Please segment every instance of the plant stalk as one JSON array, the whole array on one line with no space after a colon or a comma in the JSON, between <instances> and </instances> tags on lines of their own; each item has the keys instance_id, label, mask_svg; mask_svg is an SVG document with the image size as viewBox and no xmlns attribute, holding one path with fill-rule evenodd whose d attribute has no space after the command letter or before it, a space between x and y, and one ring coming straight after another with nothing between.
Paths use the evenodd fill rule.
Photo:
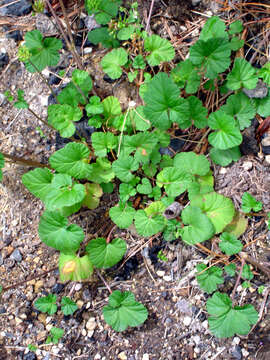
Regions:
<instances>
[{"instance_id":1,"label":"plant stalk","mask_svg":"<svg viewBox=\"0 0 270 360\"><path fill-rule=\"evenodd\" d=\"M1 152L3 156L7 159L12 160L12 162L16 164L16 163L31 167L37 167L41 168L48 167L49 169L49 166L45 164L38 162L14 156Z\"/></svg>"},{"instance_id":2,"label":"plant stalk","mask_svg":"<svg viewBox=\"0 0 270 360\"><path fill-rule=\"evenodd\" d=\"M73 44L71 43L70 42L66 35L61 23L58 18L49 0L45 0L56 22L63 37L77 64L80 70L81 69L82 71L83 67L83 66L80 58L77 52L73 41ZM60 1L61 8L65 17L66 11L63 11L62 5Z\"/></svg>"}]
</instances>

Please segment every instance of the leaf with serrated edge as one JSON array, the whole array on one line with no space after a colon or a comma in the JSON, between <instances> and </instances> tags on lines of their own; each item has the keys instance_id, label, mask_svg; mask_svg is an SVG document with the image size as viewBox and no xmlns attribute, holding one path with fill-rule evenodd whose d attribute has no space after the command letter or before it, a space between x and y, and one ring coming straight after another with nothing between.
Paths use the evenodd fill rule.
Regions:
<instances>
[{"instance_id":1,"label":"leaf with serrated edge","mask_svg":"<svg viewBox=\"0 0 270 360\"><path fill-rule=\"evenodd\" d=\"M53 175L49 169L45 168L37 168L35 169L30 171L26 173L22 176L22 181L23 183L32 194L44 201L47 195L50 191L52 187L51 183L53 179Z\"/></svg>"},{"instance_id":2,"label":"leaf with serrated edge","mask_svg":"<svg viewBox=\"0 0 270 360\"><path fill-rule=\"evenodd\" d=\"M213 334L219 338L225 338L233 336L236 334L243 335L247 335L250 330L251 325L256 323L258 320L258 314L252 305L236 306L232 308L232 302L227 294L216 292L207 302L207 310L211 316L208 320L209 324L210 330Z\"/></svg>"},{"instance_id":3,"label":"leaf with serrated edge","mask_svg":"<svg viewBox=\"0 0 270 360\"><path fill-rule=\"evenodd\" d=\"M183 152L179 154L177 154L174 158L174 167L180 168L183 171L192 175L198 175L203 176L207 174L209 172L210 168L210 164L205 155L198 155L193 152Z\"/></svg>"},{"instance_id":4,"label":"leaf with serrated edge","mask_svg":"<svg viewBox=\"0 0 270 360\"><path fill-rule=\"evenodd\" d=\"M225 281L222 275L222 269L216 266L212 266L208 268L205 264L198 264L196 268L198 272L196 275L197 280L199 285L201 289L205 291L209 294L213 292L217 289L217 285L221 284Z\"/></svg>"},{"instance_id":5,"label":"leaf with serrated edge","mask_svg":"<svg viewBox=\"0 0 270 360\"><path fill-rule=\"evenodd\" d=\"M152 36L146 38L144 42L144 46L145 50L151 52L149 53L151 54L146 57L147 61L150 66L156 66L163 62L167 62L172 60L175 56L175 52L173 47L168 40L160 37L161 36L155 35L150 35Z\"/></svg>"},{"instance_id":6,"label":"leaf with serrated edge","mask_svg":"<svg viewBox=\"0 0 270 360\"><path fill-rule=\"evenodd\" d=\"M113 50L103 57L101 64L102 67L104 72L109 75L111 79L116 79L122 76L122 71L121 66L125 65L128 59L128 56L126 51L122 48L118 48Z\"/></svg>"},{"instance_id":7,"label":"leaf with serrated edge","mask_svg":"<svg viewBox=\"0 0 270 360\"><path fill-rule=\"evenodd\" d=\"M143 323L147 319L148 315L147 309L140 303L135 301L134 295L130 292L125 291L121 293L118 289L110 295L109 300L109 304L103 307L103 315L106 322L108 324L116 331L122 331L126 330L128 326L134 327L139 325Z\"/></svg>"},{"instance_id":8,"label":"leaf with serrated edge","mask_svg":"<svg viewBox=\"0 0 270 360\"><path fill-rule=\"evenodd\" d=\"M93 266L90 260L88 255L86 255L82 257L77 257L76 255L72 255L60 253L59 260L59 268L60 280L63 281L81 281L81 280L90 278L93 272Z\"/></svg>"},{"instance_id":9,"label":"leaf with serrated edge","mask_svg":"<svg viewBox=\"0 0 270 360\"><path fill-rule=\"evenodd\" d=\"M149 216L149 218L144 210L138 210L135 215L135 228L139 235L147 237L151 236L163 230L166 224L166 218L161 215Z\"/></svg>"},{"instance_id":10,"label":"leaf with serrated edge","mask_svg":"<svg viewBox=\"0 0 270 360\"><path fill-rule=\"evenodd\" d=\"M241 88L252 89L256 87L258 79L255 68L253 68L251 64L243 58L236 58L234 61L234 65L232 70L229 74L228 73L226 86L230 89L233 90L237 90Z\"/></svg>"},{"instance_id":11,"label":"leaf with serrated edge","mask_svg":"<svg viewBox=\"0 0 270 360\"><path fill-rule=\"evenodd\" d=\"M243 246L240 241L239 241L235 235L227 233L228 232L223 232L220 237L221 242L219 244L220 249L227 255L230 256L236 254L242 250Z\"/></svg>"}]
</instances>

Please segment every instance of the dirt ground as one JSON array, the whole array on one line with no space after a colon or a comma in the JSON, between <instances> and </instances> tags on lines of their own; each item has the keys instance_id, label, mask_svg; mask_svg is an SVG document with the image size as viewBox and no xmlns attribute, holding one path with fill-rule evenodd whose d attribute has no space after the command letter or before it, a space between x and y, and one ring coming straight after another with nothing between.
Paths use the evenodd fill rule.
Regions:
<instances>
[{"instance_id":1,"label":"dirt ground","mask_svg":"<svg viewBox=\"0 0 270 360\"><path fill-rule=\"evenodd\" d=\"M42 203L28 192L21 182L21 176L29 169L21 165L7 163L4 169L3 181L0 186L0 283L5 290L0 297L0 360L20 359L27 360L83 359L96 360L189 360L270 359L270 319L268 293L259 294L256 289L259 285L269 286L269 277L258 269L253 268L255 276L249 289L237 289L237 301L252 303L260 314L260 320L249 336L237 336L227 339L216 339L209 331L205 306L208 295L200 290L194 276L196 264L207 256L198 249L186 246L179 240L168 243L159 236L148 239L138 237L132 230L116 230L114 234L125 239L128 244L128 251L123 262L111 269L102 272L103 276L113 289L133 291L137 300L147 307L149 314L148 320L139 328L130 328L122 333L115 332L105 323L101 311L108 299L108 292L96 274L91 280L76 284L59 282L57 266L58 254L40 242L37 230L40 216L44 209ZM251 21L252 16L233 6L242 1L232 1L231 7L224 1L196 1L165 1L155 1L151 22L151 31L171 40L175 45L178 58L185 57L192 41L197 39L199 32L207 17L216 14L227 20L240 15L246 21ZM45 163L57 146L55 132L47 128L26 110L17 110L0 97L0 151ZM213 166L216 191L231 198L238 209L243 192L248 191L264 204L264 211L270 211L270 180L269 165L261 154L251 153L244 156L236 163L226 168ZM19 88L24 90L27 99L36 113L45 119L49 91L37 74L29 74L17 59L17 43L11 39L7 39L4 33L0 37L0 52L9 54L9 63L1 70L0 94L9 88L13 91ZM249 219L248 229L241 238L247 252L267 268L270 260L269 233L264 217L254 217ZM84 210L71 217L71 221L82 226L88 236L95 233L104 236L111 224L107 209L117 202L117 194L103 196L100 207L94 211ZM85 56L86 66L98 86L108 95L113 94L121 98L122 105L132 94L125 83L109 84L103 80L103 74L96 66L104 51L96 49L93 53ZM64 316L59 310L53 317L36 311L32 303L41 295L46 295L51 292L56 294L59 302L63 296L71 296L79 308L73 316ZM60 343L46 346L45 341L52 326L62 327L65 331ZM139 1L141 16L145 25L151 1ZM255 15L260 19L269 16L270 8L261 6ZM30 15L19 19L29 27L34 26L34 18ZM234 287L229 277L219 289L229 291ZM261 29L252 24L249 31L258 33L257 45L261 40L260 33ZM161 261L157 255L161 249L169 261ZM63 52L61 61L70 62L69 53ZM38 350L34 353L27 348L29 344L38 345ZM256 59L258 63L265 61L260 51ZM3 21L0 16L0 26Z\"/></svg>"}]
</instances>

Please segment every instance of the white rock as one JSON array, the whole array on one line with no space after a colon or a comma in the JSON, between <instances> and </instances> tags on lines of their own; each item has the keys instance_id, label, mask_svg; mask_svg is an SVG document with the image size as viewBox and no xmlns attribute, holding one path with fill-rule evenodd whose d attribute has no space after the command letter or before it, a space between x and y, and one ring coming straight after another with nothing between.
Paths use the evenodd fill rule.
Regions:
<instances>
[{"instance_id":1,"label":"white rock","mask_svg":"<svg viewBox=\"0 0 270 360\"><path fill-rule=\"evenodd\" d=\"M83 328L81 332L82 336L84 336L84 338L87 334L86 330L84 329Z\"/></svg>"},{"instance_id":2,"label":"white rock","mask_svg":"<svg viewBox=\"0 0 270 360\"><path fill-rule=\"evenodd\" d=\"M222 174L226 174L227 173L227 169L223 167L221 167L219 173Z\"/></svg>"},{"instance_id":3,"label":"white rock","mask_svg":"<svg viewBox=\"0 0 270 360\"><path fill-rule=\"evenodd\" d=\"M88 331L87 335L90 339L93 335L94 333L94 330L90 330L91 331Z\"/></svg>"},{"instance_id":4,"label":"white rock","mask_svg":"<svg viewBox=\"0 0 270 360\"><path fill-rule=\"evenodd\" d=\"M192 4L193 6L197 6L201 1L202 0L192 0Z\"/></svg>"},{"instance_id":5,"label":"white rock","mask_svg":"<svg viewBox=\"0 0 270 360\"><path fill-rule=\"evenodd\" d=\"M46 106L48 106L48 96L42 95L40 97L39 95L40 104L45 107Z\"/></svg>"},{"instance_id":6,"label":"white rock","mask_svg":"<svg viewBox=\"0 0 270 360\"><path fill-rule=\"evenodd\" d=\"M191 320L191 317L187 316L185 316L183 320L183 322L185 326L189 326L191 322L192 318Z\"/></svg>"},{"instance_id":7,"label":"white rock","mask_svg":"<svg viewBox=\"0 0 270 360\"><path fill-rule=\"evenodd\" d=\"M90 47L86 47L88 48L84 48L83 52L85 53L83 54L88 54L92 53L93 49Z\"/></svg>"},{"instance_id":8,"label":"white rock","mask_svg":"<svg viewBox=\"0 0 270 360\"><path fill-rule=\"evenodd\" d=\"M253 167L253 165L251 161L247 161L245 162L244 162L242 166L245 171L248 171L252 169Z\"/></svg>"},{"instance_id":9,"label":"white rock","mask_svg":"<svg viewBox=\"0 0 270 360\"><path fill-rule=\"evenodd\" d=\"M160 277L163 277L165 275L165 271L159 270L155 273Z\"/></svg>"},{"instance_id":10,"label":"white rock","mask_svg":"<svg viewBox=\"0 0 270 360\"><path fill-rule=\"evenodd\" d=\"M242 348L242 353L243 357L248 357L249 356L249 352L246 350Z\"/></svg>"},{"instance_id":11,"label":"white rock","mask_svg":"<svg viewBox=\"0 0 270 360\"><path fill-rule=\"evenodd\" d=\"M198 345L199 345L201 341L200 336L196 335L194 337L193 335L193 340L197 346Z\"/></svg>"},{"instance_id":12,"label":"white rock","mask_svg":"<svg viewBox=\"0 0 270 360\"><path fill-rule=\"evenodd\" d=\"M54 346L53 346L51 350L53 353L53 354L57 355L59 353L60 349L58 347Z\"/></svg>"},{"instance_id":13,"label":"white rock","mask_svg":"<svg viewBox=\"0 0 270 360\"><path fill-rule=\"evenodd\" d=\"M118 354L118 359L123 360L127 360L127 356L126 356L125 352L122 352Z\"/></svg>"},{"instance_id":14,"label":"white rock","mask_svg":"<svg viewBox=\"0 0 270 360\"><path fill-rule=\"evenodd\" d=\"M97 353L94 358L94 360L100 360L101 359L101 355L98 353Z\"/></svg>"},{"instance_id":15,"label":"white rock","mask_svg":"<svg viewBox=\"0 0 270 360\"><path fill-rule=\"evenodd\" d=\"M172 281L172 277L169 275L165 275L163 278L164 280L168 282L171 281Z\"/></svg>"},{"instance_id":16,"label":"white rock","mask_svg":"<svg viewBox=\"0 0 270 360\"><path fill-rule=\"evenodd\" d=\"M232 344L237 345L239 345L240 341L240 338L238 337L234 337L232 343Z\"/></svg>"},{"instance_id":17,"label":"white rock","mask_svg":"<svg viewBox=\"0 0 270 360\"><path fill-rule=\"evenodd\" d=\"M96 322L96 321L94 317L90 317L86 324L86 329L91 331L95 329L97 325Z\"/></svg>"},{"instance_id":18,"label":"white rock","mask_svg":"<svg viewBox=\"0 0 270 360\"><path fill-rule=\"evenodd\" d=\"M81 283L77 283L74 288L75 291L77 291L81 290L82 286L82 284Z\"/></svg>"},{"instance_id":19,"label":"white rock","mask_svg":"<svg viewBox=\"0 0 270 360\"><path fill-rule=\"evenodd\" d=\"M146 354L143 354L142 360L149 360L149 354L145 353Z\"/></svg>"},{"instance_id":20,"label":"white rock","mask_svg":"<svg viewBox=\"0 0 270 360\"><path fill-rule=\"evenodd\" d=\"M44 77L49 77L50 75L50 74L49 70L45 69L41 72L42 74L42 75L46 76Z\"/></svg>"},{"instance_id":21,"label":"white rock","mask_svg":"<svg viewBox=\"0 0 270 360\"><path fill-rule=\"evenodd\" d=\"M266 155L265 158L265 162L268 164L270 164L270 155Z\"/></svg>"},{"instance_id":22,"label":"white rock","mask_svg":"<svg viewBox=\"0 0 270 360\"><path fill-rule=\"evenodd\" d=\"M208 329L208 322L206 319L202 324L202 326L206 329Z\"/></svg>"}]
</instances>

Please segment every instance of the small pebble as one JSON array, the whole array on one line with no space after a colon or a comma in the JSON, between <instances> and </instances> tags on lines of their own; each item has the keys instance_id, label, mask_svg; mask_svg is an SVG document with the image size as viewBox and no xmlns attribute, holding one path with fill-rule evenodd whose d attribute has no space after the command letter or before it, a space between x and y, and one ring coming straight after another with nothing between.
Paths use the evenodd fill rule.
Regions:
<instances>
[{"instance_id":1,"label":"small pebble","mask_svg":"<svg viewBox=\"0 0 270 360\"><path fill-rule=\"evenodd\" d=\"M36 353L31 351L27 353L23 356L23 360L36 360L37 358Z\"/></svg>"},{"instance_id":2,"label":"small pebble","mask_svg":"<svg viewBox=\"0 0 270 360\"><path fill-rule=\"evenodd\" d=\"M163 280L167 282L172 281L172 277L168 275L166 275L162 278L165 279Z\"/></svg>"},{"instance_id":3,"label":"small pebble","mask_svg":"<svg viewBox=\"0 0 270 360\"><path fill-rule=\"evenodd\" d=\"M5 53L0 53L0 68L1 68L7 65L9 61L9 56Z\"/></svg>"},{"instance_id":4,"label":"small pebble","mask_svg":"<svg viewBox=\"0 0 270 360\"><path fill-rule=\"evenodd\" d=\"M145 353L146 354L143 354L142 360L149 360L149 354Z\"/></svg>"},{"instance_id":5,"label":"small pebble","mask_svg":"<svg viewBox=\"0 0 270 360\"><path fill-rule=\"evenodd\" d=\"M96 319L94 317L90 317L86 324L86 329L89 330L93 330L95 329L97 325L96 323Z\"/></svg>"},{"instance_id":6,"label":"small pebble","mask_svg":"<svg viewBox=\"0 0 270 360\"><path fill-rule=\"evenodd\" d=\"M220 172L218 173L222 175L227 173L227 169L223 167L221 167L219 171Z\"/></svg>"},{"instance_id":7,"label":"small pebble","mask_svg":"<svg viewBox=\"0 0 270 360\"><path fill-rule=\"evenodd\" d=\"M187 316L185 316L183 320L183 322L185 326L189 326L191 322L192 318L191 320L191 317Z\"/></svg>"},{"instance_id":8,"label":"small pebble","mask_svg":"<svg viewBox=\"0 0 270 360\"><path fill-rule=\"evenodd\" d=\"M242 360L242 353L241 349L242 350L240 346L238 345L236 345L232 351L231 354L233 357L233 359L240 360Z\"/></svg>"},{"instance_id":9,"label":"small pebble","mask_svg":"<svg viewBox=\"0 0 270 360\"><path fill-rule=\"evenodd\" d=\"M77 291L81 290L82 286L82 284L81 283L77 283L74 288L75 291Z\"/></svg>"},{"instance_id":10,"label":"small pebble","mask_svg":"<svg viewBox=\"0 0 270 360\"><path fill-rule=\"evenodd\" d=\"M248 171L252 169L253 167L253 165L251 161L247 161L245 162L244 162L242 166L245 171Z\"/></svg>"},{"instance_id":11,"label":"small pebble","mask_svg":"<svg viewBox=\"0 0 270 360\"><path fill-rule=\"evenodd\" d=\"M125 352L122 352L118 354L118 359L123 360L127 360L127 354L126 356Z\"/></svg>"},{"instance_id":12,"label":"small pebble","mask_svg":"<svg viewBox=\"0 0 270 360\"><path fill-rule=\"evenodd\" d=\"M10 256L10 258L16 261L17 262L21 262L22 260L22 256L19 250L20 249L15 249Z\"/></svg>"},{"instance_id":13,"label":"small pebble","mask_svg":"<svg viewBox=\"0 0 270 360\"><path fill-rule=\"evenodd\" d=\"M248 357L249 356L249 352L245 349L242 349L242 353L243 357Z\"/></svg>"},{"instance_id":14,"label":"small pebble","mask_svg":"<svg viewBox=\"0 0 270 360\"><path fill-rule=\"evenodd\" d=\"M160 277L163 277L165 275L165 271L159 270L155 273Z\"/></svg>"}]
</instances>

